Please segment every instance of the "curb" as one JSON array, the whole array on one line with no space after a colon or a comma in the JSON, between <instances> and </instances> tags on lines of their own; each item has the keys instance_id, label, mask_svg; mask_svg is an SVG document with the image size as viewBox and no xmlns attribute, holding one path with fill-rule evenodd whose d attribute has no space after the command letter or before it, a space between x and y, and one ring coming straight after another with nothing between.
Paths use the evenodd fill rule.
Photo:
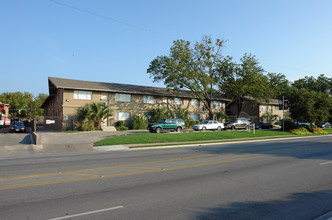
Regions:
<instances>
[{"instance_id":1,"label":"curb","mask_svg":"<svg viewBox=\"0 0 332 220\"><path fill-rule=\"evenodd\" d=\"M127 146L123 145L109 145L107 146L101 146L93 147L93 149L97 152L104 152L115 151L127 150L131 149Z\"/></svg>"},{"instance_id":2,"label":"curb","mask_svg":"<svg viewBox=\"0 0 332 220\"><path fill-rule=\"evenodd\" d=\"M219 145L232 144L252 142L261 142L265 141L282 140L296 139L307 138L312 138L321 137L319 136L307 136L303 137L295 137L275 138L271 138L255 140L239 140L233 139L234 141L217 142L203 143L188 143L181 145L170 145L164 146L162 145L163 143L159 143L160 144L162 144L160 146L154 146L149 147L149 145L139 146L140 147L130 148L129 146L129 150L140 150L159 149L175 148L184 147L203 146L207 146L219 144ZM326 136L332 136L332 134L327 134L329 135L323 135ZM156 145L158 145L158 144L157 142ZM175 143L174 143L172 144L177 144Z\"/></svg>"}]
</instances>

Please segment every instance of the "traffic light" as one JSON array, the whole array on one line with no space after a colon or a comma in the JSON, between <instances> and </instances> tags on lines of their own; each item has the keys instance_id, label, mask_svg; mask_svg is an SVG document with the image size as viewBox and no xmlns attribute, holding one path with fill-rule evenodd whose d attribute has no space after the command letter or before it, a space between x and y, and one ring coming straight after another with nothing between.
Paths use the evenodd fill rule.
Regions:
<instances>
[{"instance_id":1,"label":"traffic light","mask_svg":"<svg viewBox=\"0 0 332 220\"><path fill-rule=\"evenodd\" d=\"M287 110L289 108L289 104L288 100L279 100L279 110Z\"/></svg>"},{"instance_id":2,"label":"traffic light","mask_svg":"<svg viewBox=\"0 0 332 220\"><path fill-rule=\"evenodd\" d=\"M284 110L287 110L289 108L289 104L288 100L284 100Z\"/></svg>"}]
</instances>

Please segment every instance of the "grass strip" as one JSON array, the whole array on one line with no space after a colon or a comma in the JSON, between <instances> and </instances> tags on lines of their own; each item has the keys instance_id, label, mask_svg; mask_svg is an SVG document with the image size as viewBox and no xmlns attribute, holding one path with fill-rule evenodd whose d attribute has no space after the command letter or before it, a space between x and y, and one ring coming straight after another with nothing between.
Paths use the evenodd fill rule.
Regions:
<instances>
[{"instance_id":1,"label":"grass strip","mask_svg":"<svg viewBox=\"0 0 332 220\"><path fill-rule=\"evenodd\" d=\"M276 136L293 135L289 132L285 132L273 130L256 130L255 135L253 132L249 133L248 131L241 131L203 132L174 133L164 133L160 134L150 133L141 133L123 136L118 136L109 138L96 142L93 146L118 145L124 145L147 144L152 144L154 143L159 144L163 143L186 142L213 141L218 140L222 141L231 139L252 138L265 137Z\"/></svg>"}]
</instances>

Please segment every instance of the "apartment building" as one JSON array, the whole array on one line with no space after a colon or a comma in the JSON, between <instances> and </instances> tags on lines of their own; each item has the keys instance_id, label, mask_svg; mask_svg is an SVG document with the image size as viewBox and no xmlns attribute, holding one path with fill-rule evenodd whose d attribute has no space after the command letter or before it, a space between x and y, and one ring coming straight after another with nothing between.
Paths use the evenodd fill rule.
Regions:
<instances>
[{"instance_id":1,"label":"apartment building","mask_svg":"<svg viewBox=\"0 0 332 220\"><path fill-rule=\"evenodd\" d=\"M239 117L244 118L250 118L252 122L255 122L264 121L263 117L262 116L266 113L268 112L278 116L275 121L277 121L281 120L281 119L290 117L290 113L289 109L282 111L284 110L279 110L279 100L277 99L270 99L268 103L264 102L263 100L260 104L254 103L253 99L249 97L247 97L244 101L243 105L242 110ZM229 103L226 108L226 112L230 118L234 117L236 117L237 108L235 103Z\"/></svg>"},{"instance_id":2,"label":"apartment building","mask_svg":"<svg viewBox=\"0 0 332 220\"><path fill-rule=\"evenodd\" d=\"M123 84L114 83L98 82L49 77L48 79L49 89L49 96L42 105L44 109L45 123L46 127L57 130L72 130L75 126L75 119L78 109L88 103L99 102L103 102L113 110L113 116L104 121L104 126L114 126L117 121L124 121L128 124L130 119L136 114L143 114L147 115L152 109L165 107L169 108L173 105L177 105L187 109L191 112L192 119L199 121L208 118L208 112L200 101L194 98L191 92L185 90L175 91L163 88L143 86ZM229 101L221 96L214 94L213 101L213 106L216 111L224 111L225 107L225 103Z\"/></svg>"}]
</instances>

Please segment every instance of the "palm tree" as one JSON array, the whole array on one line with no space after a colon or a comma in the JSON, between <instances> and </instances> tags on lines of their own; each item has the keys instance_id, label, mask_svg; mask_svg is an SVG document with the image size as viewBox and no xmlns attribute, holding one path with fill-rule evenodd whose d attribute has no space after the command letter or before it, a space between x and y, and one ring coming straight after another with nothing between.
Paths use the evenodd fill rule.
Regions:
<instances>
[{"instance_id":1,"label":"palm tree","mask_svg":"<svg viewBox=\"0 0 332 220\"><path fill-rule=\"evenodd\" d=\"M271 124L275 121L277 117L279 117L278 115L270 113L271 112L267 112L263 114L262 117L264 119Z\"/></svg>"},{"instance_id":2,"label":"palm tree","mask_svg":"<svg viewBox=\"0 0 332 220\"><path fill-rule=\"evenodd\" d=\"M111 109L103 103L102 102L98 102L96 103L92 103L87 105L87 119L88 119L94 123L94 125L97 129L101 129L101 123L102 123L104 119L113 115L113 113Z\"/></svg>"}]
</instances>

